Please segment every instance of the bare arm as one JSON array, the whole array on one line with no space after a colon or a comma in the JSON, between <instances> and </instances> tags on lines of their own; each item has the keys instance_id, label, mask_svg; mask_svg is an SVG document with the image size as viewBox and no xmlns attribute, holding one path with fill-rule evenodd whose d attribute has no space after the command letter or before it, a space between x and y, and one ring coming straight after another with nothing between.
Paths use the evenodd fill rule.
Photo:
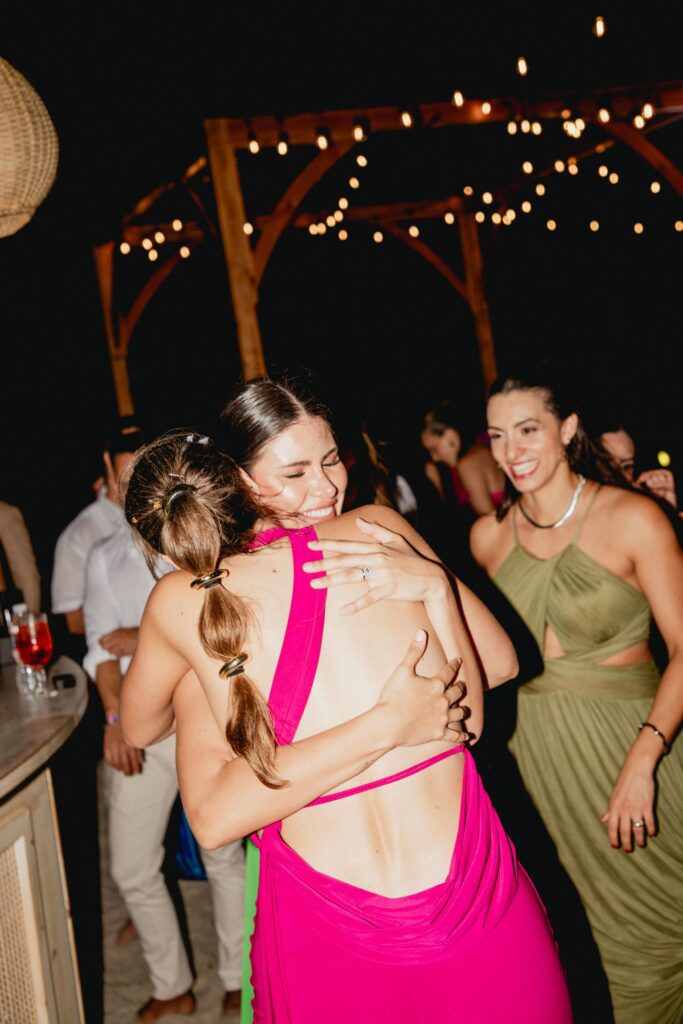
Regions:
<instances>
[{"instance_id":1,"label":"bare arm","mask_svg":"<svg viewBox=\"0 0 683 1024\"><path fill-rule=\"evenodd\" d=\"M65 612L65 616L67 628L70 633L76 635L85 635L85 625L83 609L79 608L74 610Z\"/></svg>"},{"instance_id":2,"label":"bare arm","mask_svg":"<svg viewBox=\"0 0 683 1024\"><path fill-rule=\"evenodd\" d=\"M669 660L647 718L671 742L683 720L683 554L673 531L664 514L654 503L640 500L628 514L630 518L626 526L631 543L631 553L639 586L648 602L667 646ZM636 845L645 845L645 831L651 836L655 835L654 801L655 791L654 776L657 764L666 751L661 739L649 727L634 733L633 742L615 784L608 809L601 819L607 824L610 842L628 851L632 850L632 834L636 837ZM633 828L633 821L645 821L646 829Z\"/></svg>"},{"instance_id":3,"label":"bare arm","mask_svg":"<svg viewBox=\"0 0 683 1024\"><path fill-rule=\"evenodd\" d=\"M460 742L463 736L447 727L458 719L447 705L455 688L445 690L453 678L454 668L446 666L436 678L426 679L415 675L415 668L425 649L426 634L414 640L404 658L383 689L379 702L369 711L333 729L278 748L275 760L275 772L288 783L281 789L269 789L260 782L243 758L235 758L220 730L195 676L189 674L175 689L173 701L177 725L177 760L182 801L192 828L201 845L210 848L221 846L300 810L312 800L361 773L386 752L397 746L414 745L436 739Z\"/></svg>"},{"instance_id":4,"label":"bare arm","mask_svg":"<svg viewBox=\"0 0 683 1024\"><path fill-rule=\"evenodd\" d=\"M103 754L105 762L130 776L142 770L142 751L131 746L124 737L120 721L118 721L105 724L104 731ZM118 714L122 678L118 660L100 662L97 666L95 680L106 714Z\"/></svg>"}]
</instances>

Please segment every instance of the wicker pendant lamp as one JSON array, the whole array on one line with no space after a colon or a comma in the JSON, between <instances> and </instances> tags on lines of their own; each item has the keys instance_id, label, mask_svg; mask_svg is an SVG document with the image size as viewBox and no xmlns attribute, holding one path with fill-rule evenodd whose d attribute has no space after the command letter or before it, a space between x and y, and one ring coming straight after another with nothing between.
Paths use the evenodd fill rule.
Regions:
<instances>
[{"instance_id":1,"label":"wicker pendant lamp","mask_svg":"<svg viewBox=\"0 0 683 1024\"><path fill-rule=\"evenodd\" d=\"M13 234L28 222L49 191L55 179L58 160L58 142L55 130L45 106L36 92L23 76L5 60L0 57L0 238Z\"/></svg>"}]
</instances>

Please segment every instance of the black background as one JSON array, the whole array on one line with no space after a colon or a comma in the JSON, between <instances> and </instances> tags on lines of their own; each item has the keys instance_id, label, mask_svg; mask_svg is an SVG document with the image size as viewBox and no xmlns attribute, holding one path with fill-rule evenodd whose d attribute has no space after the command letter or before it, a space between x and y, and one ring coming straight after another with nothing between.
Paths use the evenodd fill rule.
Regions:
<instances>
[{"instance_id":1,"label":"black background","mask_svg":"<svg viewBox=\"0 0 683 1024\"><path fill-rule=\"evenodd\" d=\"M223 5L136 4L24 6L3 19L2 55L28 78L49 109L60 139L60 166L55 186L28 226L0 243L2 334L2 498L21 505L31 528L44 575L49 572L55 535L89 498L99 443L116 408L90 247L120 234L122 217L140 197L162 181L174 181L204 149L202 118L448 100L455 88L480 98L669 80L681 76L680 18L672 4L608 13L605 39L594 39L591 16L570 5L478 12L456 3ZM612 187L597 176L598 157L585 162L576 178L553 175L546 196L508 229L482 231L489 299L499 359L514 353L558 355L576 371L593 403L616 411L638 436L640 463L647 467L660 447L680 461L680 256L683 237L672 226L683 214L683 201L665 184L656 198L648 190L654 172L621 147L604 156L622 180ZM375 246L368 226L351 226L349 242L290 230L275 249L261 289L260 315L267 360L276 369L309 367L333 406L358 409L398 459L416 439L420 413L446 396L455 397L469 417L483 416L483 392L471 316L462 301L428 265L391 238ZM210 429L217 409L240 372L221 245L208 240L170 276L145 314L133 339L129 366L138 413L153 428L184 424ZM345 189L354 154L340 163L310 198L310 208L333 206L341 193L359 203L445 196L471 183L479 192L510 179L528 157L539 166L567 145L559 124L547 124L541 139L507 135L504 124L370 138L363 148L369 159L358 194ZM268 210L310 150L241 158L248 217ZM422 227L424 237L459 267L457 229L438 223ZM673 126L652 137L674 161L683 162L683 127ZM134 252L119 278L149 269ZM515 72L515 60L523 53L531 68L524 81ZM593 216L602 222L598 235L586 227ZM544 226L549 215L559 224L552 235ZM647 227L639 238L631 227L637 219ZM179 196L178 216L190 214Z\"/></svg>"}]
</instances>

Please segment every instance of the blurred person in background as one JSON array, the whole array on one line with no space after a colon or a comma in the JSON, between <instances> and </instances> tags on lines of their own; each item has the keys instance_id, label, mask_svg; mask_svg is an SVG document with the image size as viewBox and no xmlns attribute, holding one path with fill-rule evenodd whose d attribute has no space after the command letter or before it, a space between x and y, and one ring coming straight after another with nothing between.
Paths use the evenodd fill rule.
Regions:
<instances>
[{"instance_id":1,"label":"blurred person in background","mask_svg":"<svg viewBox=\"0 0 683 1024\"><path fill-rule=\"evenodd\" d=\"M636 455L636 445L630 433L618 422L602 423L593 433L627 479L636 486L649 492L675 509L678 509L674 474L668 468L660 467L643 471L635 477Z\"/></svg>"},{"instance_id":2,"label":"blurred person in background","mask_svg":"<svg viewBox=\"0 0 683 1024\"><path fill-rule=\"evenodd\" d=\"M41 609L41 581L30 536L21 511L16 506L0 501L0 599L5 606L9 606L19 600L19 591L29 611L36 613Z\"/></svg>"}]
</instances>

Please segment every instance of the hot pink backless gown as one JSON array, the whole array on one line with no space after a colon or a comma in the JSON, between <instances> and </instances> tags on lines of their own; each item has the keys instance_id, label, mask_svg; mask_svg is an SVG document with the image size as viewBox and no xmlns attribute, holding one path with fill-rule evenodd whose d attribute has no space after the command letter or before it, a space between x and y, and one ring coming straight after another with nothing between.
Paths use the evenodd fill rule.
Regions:
<instances>
[{"instance_id":1,"label":"hot pink backless gown","mask_svg":"<svg viewBox=\"0 0 683 1024\"><path fill-rule=\"evenodd\" d=\"M253 1019L260 1024L366 1024L406 1022L412 1024L570 1024L572 1018L566 984L546 914L482 786L470 753L460 746L388 778L319 798L311 804L351 798L356 794L381 785L394 784L448 756L465 753L459 828L447 877L442 883L420 892L397 898L386 897L344 882L315 870L283 840L279 821L252 837L261 850L255 933L252 944ZM323 632L326 592L309 587L313 575L302 572L302 563L323 556L306 546L316 536L312 527L289 531L277 527L257 536L256 547L288 535L294 562L293 596L284 640L269 699L279 745L292 743L316 674Z\"/></svg>"}]
</instances>

